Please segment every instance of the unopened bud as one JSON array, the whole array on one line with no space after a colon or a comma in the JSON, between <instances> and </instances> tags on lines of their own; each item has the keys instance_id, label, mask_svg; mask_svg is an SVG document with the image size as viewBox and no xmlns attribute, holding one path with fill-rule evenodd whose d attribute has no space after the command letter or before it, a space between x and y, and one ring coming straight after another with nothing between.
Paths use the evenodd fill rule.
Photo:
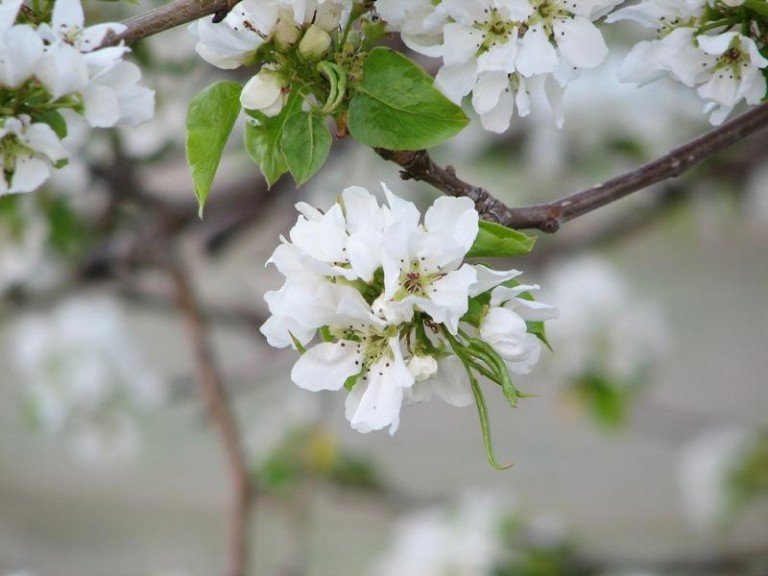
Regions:
<instances>
[{"instance_id":1,"label":"unopened bud","mask_svg":"<svg viewBox=\"0 0 768 576\"><path fill-rule=\"evenodd\" d=\"M327 1L318 7L314 20L314 24L326 31L330 32L339 27L342 14L342 5L337 3Z\"/></svg>"},{"instance_id":2,"label":"unopened bud","mask_svg":"<svg viewBox=\"0 0 768 576\"><path fill-rule=\"evenodd\" d=\"M416 382L425 381L435 374L438 368L438 364L434 357L430 356L425 356L415 355L407 363L407 367Z\"/></svg>"},{"instance_id":3,"label":"unopened bud","mask_svg":"<svg viewBox=\"0 0 768 576\"><path fill-rule=\"evenodd\" d=\"M328 32L313 24L306 32L299 43L299 53L304 57L310 60L320 59L328 50L331 44L331 37Z\"/></svg>"},{"instance_id":4,"label":"unopened bud","mask_svg":"<svg viewBox=\"0 0 768 576\"><path fill-rule=\"evenodd\" d=\"M279 49L286 49L296 44L299 40L301 32L298 26L296 26L291 20L280 19L275 26L272 33L272 36L276 44Z\"/></svg>"},{"instance_id":5,"label":"unopened bud","mask_svg":"<svg viewBox=\"0 0 768 576\"><path fill-rule=\"evenodd\" d=\"M281 74L271 69L264 67L246 83L241 92L240 101L243 108L250 110L257 110L270 117L278 115L282 109L284 97L283 90L287 83Z\"/></svg>"}]
</instances>

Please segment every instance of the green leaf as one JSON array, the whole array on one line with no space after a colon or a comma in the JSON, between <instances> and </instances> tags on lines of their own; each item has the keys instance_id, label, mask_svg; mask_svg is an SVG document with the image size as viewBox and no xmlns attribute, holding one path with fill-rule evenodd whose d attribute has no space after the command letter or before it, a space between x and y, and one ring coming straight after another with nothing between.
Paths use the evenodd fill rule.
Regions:
<instances>
[{"instance_id":1,"label":"green leaf","mask_svg":"<svg viewBox=\"0 0 768 576\"><path fill-rule=\"evenodd\" d=\"M67 135L68 131L66 121L59 111L55 110L49 110L35 116L35 120L49 125L60 139L64 139Z\"/></svg>"},{"instance_id":2,"label":"green leaf","mask_svg":"<svg viewBox=\"0 0 768 576\"><path fill-rule=\"evenodd\" d=\"M480 220L478 234L472 246L466 256L476 258L503 257L510 257L530 253L537 239L516 230L508 228L501 224Z\"/></svg>"},{"instance_id":3,"label":"green leaf","mask_svg":"<svg viewBox=\"0 0 768 576\"><path fill-rule=\"evenodd\" d=\"M194 183L196 196L199 203L201 217L217 169L226 143L240 110L239 96L242 88L237 82L218 82L202 90L191 101L187 110L186 125L187 130L186 155Z\"/></svg>"},{"instance_id":4,"label":"green leaf","mask_svg":"<svg viewBox=\"0 0 768 576\"><path fill-rule=\"evenodd\" d=\"M490 302L490 290L469 299L468 306L468 311L462 316L461 321L465 322L477 328L479 328Z\"/></svg>"},{"instance_id":5,"label":"green leaf","mask_svg":"<svg viewBox=\"0 0 768 576\"><path fill-rule=\"evenodd\" d=\"M468 119L459 106L455 105L433 86L433 79L416 64L401 54L386 48L379 47L372 50L364 62L362 81L355 86L356 92L350 101L348 127L354 138L366 145L394 150L415 150L434 147L455 135L468 123Z\"/></svg>"},{"instance_id":6,"label":"green leaf","mask_svg":"<svg viewBox=\"0 0 768 576\"><path fill-rule=\"evenodd\" d=\"M289 168L281 146L283 132L287 119L300 109L302 100L300 93L293 91L278 116L270 117L258 112L251 112L244 134L244 145L247 153L263 174L269 186L273 185Z\"/></svg>"},{"instance_id":7,"label":"green leaf","mask_svg":"<svg viewBox=\"0 0 768 576\"><path fill-rule=\"evenodd\" d=\"M331 144L332 138L323 118L309 112L298 111L287 118L282 131L281 140L281 148L290 171L298 187L304 183L322 167L327 159Z\"/></svg>"},{"instance_id":8,"label":"green leaf","mask_svg":"<svg viewBox=\"0 0 768 576\"><path fill-rule=\"evenodd\" d=\"M746 0L743 5L748 9L757 13L765 17L768 17L768 3L764 0Z\"/></svg>"}]
</instances>

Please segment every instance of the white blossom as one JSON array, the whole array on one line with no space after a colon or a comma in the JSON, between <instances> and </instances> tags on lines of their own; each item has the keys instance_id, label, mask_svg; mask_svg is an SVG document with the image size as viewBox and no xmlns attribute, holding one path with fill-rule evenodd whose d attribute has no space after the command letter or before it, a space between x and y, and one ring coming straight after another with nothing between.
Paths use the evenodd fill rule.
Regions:
<instances>
[{"instance_id":1,"label":"white blossom","mask_svg":"<svg viewBox=\"0 0 768 576\"><path fill-rule=\"evenodd\" d=\"M426 211L423 222L415 205L398 197L382 184L388 204L380 205L372 194L360 187L345 188L338 202L323 212L301 202L296 206L301 215L269 260L285 278L282 288L265 294L271 315L260 329L272 347L294 347L302 352L290 375L295 384L310 391L347 389L346 414L353 428L363 433L388 427L393 434L399 425L401 406L428 400L434 393L456 407L469 405L474 400L465 363L454 355L457 339L484 336L468 323L461 331L462 318L468 311L470 298L495 290L487 296L493 308L515 316L522 325L520 350L501 347L500 356L514 372L528 372L538 358L539 346L537 338L527 333L526 320L544 319L550 308L517 297L538 287L507 288L501 285L520 273L514 270L501 272L463 262L479 231L478 214L471 199L441 197ZM319 331L323 342L312 344Z\"/></svg>"},{"instance_id":2,"label":"white blossom","mask_svg":"<svg viewBox=\"0 0 768 576\"><path fill-rule=\"evenodd\" d=\"M165 391L158 377L144 366L123 327L117 308L108 299L68 300L50 314L26 317L15 330L13 361L37 424L48 434L64 434L72 440L76 452L85 457L96 456L100 447L107 456L112 450L125 449L129 451L135 447L135 424L133 415L156 407L164 399Z\"/></svg>"},{"instance_id":3,"label":"white blossom","mask_svg":"<svg viewBox=\"0 0 768 576\"><path fill-rule=\"evenodd\" d=\"M423 226L413 226L412 222L398 223L388 228L383 239L384 247L383 257L384 291L373 305L375 313L396 323L410 320L415 310L426 312L436 323L445 323L451 333L456 333L460 317L467 311L469 287L477 281L476 273L473 267L467 264L462 264L464 256L472 245L478 229L478 215L471 200L464 198L454 199L446 197L438 199L426 213Z\"/></svg>"},{"instance_id":4,"label":"white blossom","mask_svg":"<svg viewBox=\"0 0 768 576\"><path fill-rule=\"evenodd\" d=\"M560 312L559 320L548 327L548 336L553 346L558 352L556 362L552 362L552 368L562 379L571 380L587 374L599 374L617 383L631 385L644 377L646 371L663 356L668 347L668 334L660 310L648 300L638 297L612 266L596 257L587 257L567 263L559 263L547 276L546 299L556 304Z\"/></svg>"},{"instance_id":5,"label":"white blossom","mask_svg":"<svg viewBox=\"0 0 768 576\"><path fill-rule=\"evenodd\" d=\"M107 127L129 125L135 125L151 119L154 113L155 99L154 91L138 84L141 77L140 69L133 63L121 61L110 68L103 71L92 79L83 91L85 108L84 115L89 124L94 127Z\"/></svg>"},{"instance_id":6,"label":"white blossom","mask_svg":"<svg viewBox=\"0 0 768 576\"><path fill-rule=\"evenodd\" d=\"M49 176L54 165L67 157L68 153L50 126L42 123L33 123L28 116L22 115L18 117L6 117L0 129L0 160L5 173L0 178L0 196L9 193L29 192L40 186Z\"/></svg>"},{"instance_id":7,"label":"white blossom","mask_svg":"<svg viewBox=\"0 0 768 576\"><path fill-rule=\"evenodd\" d=\"M400 522L391 551L375 565L371 573L375 576L447 576L453 574L465 576L485 576L492 573L493 569L503 557L502 523L506 509L497 498L487 495L471 494L464 497L455 511L436 509L416 513Z\"/></svg>"},{"instance_id":8,"label":"white blossom","mask_svg":"<svg viewBox=\"0 0 768 576\"><path fill-rule=\"evenodd\" d=\"M442 56L443 62L434 82L452 101L457 102L472 92L472 106L480 116L484 128L496 132L505 132L516 107L520 117L530 113L530 92L535 91L547 95L550 103L556 105L561 98L561 90L573 77L575 69L593 68L603 61L608 51L601 34L593 22L617 4L617 0L601 0L585 3L568 3L563 0L546 1L512 0L445 0L434 6L410 8L394 0L385 3L379 9L394 27L398 27L405 42L413 49L429 56ZM435 30L439 26L443 38L435 39Z\"/></svg>"},{"instance_id":9,"label":"white blossom","mask_svg":"<svg viewBox=\"0 0 768 576\"><path fill-rule=\"evenodd\" d=\"M685 447L681 457L679 473L681 491L686 513L695 526L701 529L712 529L729 511L729 490L728 481L730 473L744 455L749 445L750 437L746 430L735 428L725 428L707 431Z\"/></svg>"},{"instance_id":10,"label":"white blossom","mask_svg":"<svg viewBox=\"0 0 768 576\"><path fill-rule=\"evenodd\" d=\"M722 28L703 28L706 2L673 2L669 0L645 0L638 4L618 10L605 19L610 22L629 20L656 30L657 39L637 43L627 56L620 70L620 78L625 81L643 84L668 75L690 87L697 87L698 95L707 102L703 110L710 114L710 122L715 125L722 123L737 104L743 100L748 104L758 104L766 93L766 82L761 70L768 66L768 60L760 54L754 40L734 31L726 31Z\"/></svg>"}]
</instances>

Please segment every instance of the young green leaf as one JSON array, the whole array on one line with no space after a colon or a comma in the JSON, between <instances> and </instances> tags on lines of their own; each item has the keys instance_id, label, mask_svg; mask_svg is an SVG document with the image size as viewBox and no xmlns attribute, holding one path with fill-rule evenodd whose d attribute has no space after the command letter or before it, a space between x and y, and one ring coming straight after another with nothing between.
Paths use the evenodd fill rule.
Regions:
<instances>
[{"instance_id":1,"label":"young green leaf","mask_svg":"<svg viewBox=\"0 0 768 576\"><path fill-rule=\"evenodd\" d=\"M202 90L191 101L187 110L186 123L187 132L186 147L186 155L193 179L201 217L217 169L226 143L240 110L239 96L242 88L237 82L218 82Z\"/></svg>"},{"instance_id":2,"label":"young green leaf","mask_svg":"<svg viewBox=\"0 0 768 576\"><path fill-rule=\"evenodd\" d=\"M378 47L370 52L364 63L362 81L354 87L356 91L350 102L348 128L354 138L366 145L394 150L415 150L434 147L455 135L468 123L468 119L459 106L455 105L433 86L433 79L416 64L401 54L386 48Z\"/></svg>"},{"instance_id":3,"label":"young green leaf","mask_svg":"<svg viewBox=\"0 0 768 576\"><path fill-rule=\"evenodd\" d=\"M273 185L281 175L288 171L289 167L283 152L281 145L284 127L288 118L301 108L302 97L296 91L291 95L278 116L270 117L258 112L251 112L252 119L248 120L244 134L244 146L249 156L262 172L269 186Z\"/></svg>"},{"instance_id":4,"label":"young green leaf","mask_svg":"<svg viewBox=\"0 0 768 576\"><path fill-rule=\"evenodd\" d=\"M304 183L322 167L326 160L331 146L332 138L323 118L309 112L298 111L287 118L282 131L281 140L281 148L289 169L298 186Z\"/></svg>"},{"instance_id":5,"label":"young green leaf","mask_svg":"<svg viewBox=\"0 0 768 576\"><path fill-rule=\"evenodd\" d=\"M63 139L67 136L68 130L65 118L56 110L48 110L36 116L35 121L36 121L48 124L59 138Z\"/></svg>"},{"instance_id":6,"label":"young green leaf","mask_svg":"<svg viewBox=\"0 0 768 576\"><path fill-rule=\"evenodd\" d=\"M466 257L480 258L499 257L510 257L530 253L536 241L536 237L532 237L513 229L508 228L496 223L480 220L477 236Z\"/></svg>"},{"instance_id":7,"label":"young green leaf","mask_svg":"<svg viewBox=\"0 0 768 576\"><path fill-rule=\"evenodd\" d=\"M743 5L748 9L753 11L765 17L768 17L768 3L764 0L746 0Z\"/></svg>"}]
</instances>

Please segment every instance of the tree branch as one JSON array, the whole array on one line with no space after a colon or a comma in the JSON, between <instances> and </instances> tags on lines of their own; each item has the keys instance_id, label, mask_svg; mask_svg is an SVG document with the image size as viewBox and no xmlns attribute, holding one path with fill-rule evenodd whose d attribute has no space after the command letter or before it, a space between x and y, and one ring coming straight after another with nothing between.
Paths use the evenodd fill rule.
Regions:
<instances>
[{"instance_id":1,"label":"tree branch","mask_svg":"<svg viewBox=\"0 0 768 576\"><path fill-rule=\"evenodd\" d=\"M233 483L234 500L231 515L229 562L227 576L242 576L246 574L248 555L248 526L252 498L254 494L241 445L239 429L229 404L224 386L216 366L214 356L207 339L205 321L186 274L179 265L172 264L168 267L174 282L177 304L184 318L193 346L201 388L210 416L216 424L222 438Z\"/></svg>"},{"instance_id":2,"label":"tree branch","mask_svg":"<svg viewBox=\"0 0 768 576\"><path fill-rule=\"evenodd\" d=\"M474 201L478 211L484 219L501 223L508 227L520 229L537 229L550 233L556 232L562 224L620 199L632 193L664 180L676 177L699 163L768 125L768 103L764 103L718 128L713 129L660 157L626 173L589 188L552 202L515 208L511 208L492 196L486 189L472 185L458 178L452 166L441 167L434 163L426 151L394 151L375 149L380 156L396 163L402 167L401 178L424 181L450 196L467 196Z\"/></svg>"},{"instance_id":3,"label":"tree branch","mask_svg":"<svg viewBox=\"0 0 768 576\"><path fill-rule=\"evenodd\" d=\"M129 44L164 31L190 22L211 14L228 11L239 0L176 0L165 5L123 21L127 28L122 34L109 33L102 43L101 47L112 46L122 42Z\"/></svg>"}]
</instances>

